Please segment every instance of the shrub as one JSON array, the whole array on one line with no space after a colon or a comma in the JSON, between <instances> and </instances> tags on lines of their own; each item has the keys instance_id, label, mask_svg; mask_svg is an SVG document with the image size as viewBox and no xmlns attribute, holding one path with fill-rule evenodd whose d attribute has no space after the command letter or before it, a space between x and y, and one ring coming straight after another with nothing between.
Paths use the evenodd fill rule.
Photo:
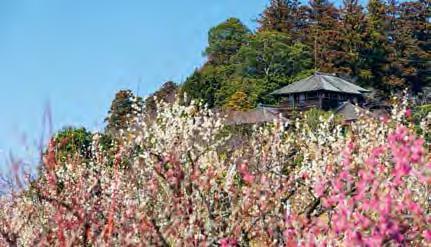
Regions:
<instances>
[{"instance_id":1,"label":"shrub","mask_svg":"<svg viewBox=\"0 0 431 247\"><path fill-rule=\"evenodd\" d=\"M431 143L431 104L426 104L428 105L424 105L416 106L412 111L412 117L411 115L414 125L415 123L415 128L419 134L423 135L425 139L426 139L428 143Z\"/></svg>"},{"instance_id":2,"label":"shrub","mask_svg":"<svg viewBox=\"0 0 431 247\"><path fill-rule=\"evenodd\" d=\"M92 139L92 134L83 128L66 127L59 131L55 136L53 142L56 142L56 147L57 159L64 161L68 158L66 157L75 154L79 154L81 157L86 158L90 157L90 150Z\"/></svg>"}]
</instances>

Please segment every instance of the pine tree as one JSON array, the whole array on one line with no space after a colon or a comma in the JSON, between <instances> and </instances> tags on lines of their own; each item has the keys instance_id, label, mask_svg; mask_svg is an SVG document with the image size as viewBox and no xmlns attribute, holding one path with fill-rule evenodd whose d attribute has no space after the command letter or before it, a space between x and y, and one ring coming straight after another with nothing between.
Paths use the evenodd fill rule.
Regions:
<instances>
[{"instance_id":1,"label":"pine tree","mask_svg":"<svg viewBox=\"0 0 431 247\"><path fill-rule=\"evenodd\" d=\"M362 71L364 60L360 53L364 46L365 27L365 14L362 7L357 0L344 0L343 5L340 10L340 39L338 44L340 49L338 54L339 56L338 60L339 62L336 69L338 73L342 73L347 75L351 78L358 78Z\"/></svg>"},{"instance_id":2,"label":"pine tree","mask_svg":"<svg viewBox=\"0 0 431 247\"><path fill-rule=\"evenodd\" d=\"M365 82L369 85L381 90L388 92L405 84L397 77L393 75L390 63L395 55L390 43L391 35L391 23L392 21L388 13L389 6L381 0L370 0L367 6L366 28L365 46L360 55L366 59L363 71L367 71L365 75L363 72L362 78L367 81Z\"/></svg>"},{"instance_id":3,"label":"pine tree","mask_svg":"<svg viewBox=\"0 0 431 247\"><path fill-rule=\"evenodd\" d=\"M431 10L430 1L412 1L410 2L402 2L397 9L397 17L394 30L395 49L398 53L397 59L400 64L401 76L403 76L409 83L413 92L421 91L423 87L430 83L431 71L431 65L429 61L431 61L431 25L429 21Z\"/></svg>"},{"instance_id":4,"label":"pine tree","mask_svg":"<svg viewBox=\"0 0 431 247\"><path fill-rule=\"evenodd\" d=\"M340 29L339 12L337 8L329 0L311 0L309 4L308 17L310 24L307 30L307 44L314 48L314 60L316 69L325 72L335 72L338 64L339 48L341 37Z\"/></svg>"}]
</instances>

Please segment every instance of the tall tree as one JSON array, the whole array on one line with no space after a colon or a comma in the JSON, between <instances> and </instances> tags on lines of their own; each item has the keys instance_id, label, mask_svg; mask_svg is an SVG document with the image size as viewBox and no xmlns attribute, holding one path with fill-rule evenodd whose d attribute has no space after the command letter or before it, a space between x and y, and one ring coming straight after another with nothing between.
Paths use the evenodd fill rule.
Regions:
<instances>
[{"instance_id":1,"label":"tall tree","mask_svg":"<svg viewBox=\"0 0 431 247\"><path fill-rule=\"evenodd\" d=\"M400 64L401 74L408 82L414 92L421 91L423 86L430 84L431 76L431 26L430 22L431 14L431 2L422 0L418 1L410 1L401 3L397 9L397 17L394 30L394 37L395 49L397 52L397 58Z\"/></svg>"},{"instance_id":2,"label":"tall tree","mask_svg":"<svg viewBox=\"0 0 431 247\"><path fill-rule=\"evenodd\" d=\"M312 62L309 48L301 43L296 43L289 46L289 36L283 33L277 32L259 32L251 38L248 45L242 47L232 60L236 69L235 74L236 77L243 77L251 79L255 79L253 84L256 86L253 90L257 94L256 101L265 101L267 94L276 89L291 82L299 75L312 69ZM246 89L241 91L247 92ZM251 102L255 104L257 102Z\"/></svg>"},{"instance_id":3,"label":"tall tree","mask_svg":"<svg viewBox=\"0 0 431 247\"><path fill-rule=\"evenodd\" d=\"M271 31L282 32L289 35L289 36L293 42L296 41L302 40L303 36L303 31L307 24L306 19L304 8L305 7L300 4L299 0L271 0L269 5L260 16L261 17L257 20L260 26L259 27L258 32L267 31Z\"/></svg>"},{"instance_id":4,"label":"tall tree","mask_svg":"<svg viewBox=\"0 0 431 247\"><path fill-rule=\"evenodd\" d=\"M344 0L343 5L340 10L340 26L339 24L340 38L337 42L339 50L338 57L338 62L336 72L345 74L352 78L360 78L361 73L363 73L362 67L364 63L364 59L360 53L364 46L365 27L366 29L365 20L365 14L362 7L357 0Z\"/></svg>"},{"instance_id":5,"label":"tall tree","mask_svg":"<svg viewBox=\"0 0 431 247\"><path fill-rule=\"evenodd\" d=\"M365 46L360 55L366 59L364 70L368 73L362 77L366 79L367 84L377 89L380 89L386 91L391 91L395 87L403 86L403 82L393 75L391 72L390 60L394 58L394 52L390 42L391 25L392 21L388 13L389 6L382 0L370 0L367 6Z\"/></svg>"},{"instance_id":6,"label":"tall tree","mask_svg":"<svg viewBox=\"0 0 431 247\"><path fill-rule=\"evenodd\" d=\"M419 91L425 85L429 85L431 76L430 0L413 0L405 1L400 4L395 0L369 0L365 10L357 0L343 0L343 4L339 9L329 0L310 0L308 6L301 5L299 0L270 0L269 4L260 16L258 31L254 34L237 19L232 18L210 29L206 52L208 62L187 79L182 88L192 98L202 99L211 106L222 106L236 101L246 94L250 105L271 100L266 96L270 91L305 75L313 69L324 72L341 74L355 80L363 86L371 86L385 94L410 86L415 91Z\"/></svg>"},{"instance_id":7,"label":"tall tree","mask_svg":"<svg viewBox=\"0 0 431 247\"><path fill-rule=\"evenodd\" d=\"M325 0L311 0L309 3L308 15L309 25L307 29L307 36L306 43L314 49L314 58L315 68L324 72L333 72L337 66L339 53L338 52L341 38L339 16L339 12L332 2Z\"/></svg>"},{"instance_id":8,"label":"tall tree","mask_svg":"<svg viewBox=\"0 0 431 247\"><path fill-rule=\"evenodd\" d=\"M309 49L301 43L296 43L293 45L289 45L289 36L283 33L277 32L260 32L253 36L250 40L248 45L242 47L233 59L240 73L246 76L261 78L265 78L269 81L276 81L279 77L283 80L311 67L311 56Z\"/></svg>"},{"instance_id":9,"label":"tall tree","mask_svg":"<svg viewBox=\"0 0 431 247\"><path fill-rule=\"evenodd\" d=\"M205 51L205 53L208 57L208 62L215 65L219 65L228 63L230 58L240 49L240 47L246 43L247 39L251 32L239 19L235 18L230 18L222 23L210 29L208 37L208 46Z\"/></svg>"},{"instance_id":10,"label":"tall tree","mask_svg":"<svg viewBox=\"0 0 431 247\"><path fill-rule=\"evenodd\" d=\"M232 70L230 66L221 65L217 66L210 64L206 64L200 69L195 71L191 76L186 79L181 88L181 93L186 93L188 99L197 99L201 100L210 107L219 106L218 92L222 84L229 79L232 73Z\"/></svg>"}]
</instances>

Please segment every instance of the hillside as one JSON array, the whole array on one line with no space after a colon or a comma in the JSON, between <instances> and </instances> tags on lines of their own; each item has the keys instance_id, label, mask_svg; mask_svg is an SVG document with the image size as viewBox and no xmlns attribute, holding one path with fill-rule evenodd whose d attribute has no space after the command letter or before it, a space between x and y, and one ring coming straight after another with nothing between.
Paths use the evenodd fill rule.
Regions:
<instances>
[{"instance_id":1,"label":"hillside","mask_svg":"<svg viewBox=\"0 0 431 247\"><path fill-rule=\"evenodd\" d=\"M37 174L24 174L16 165L8 177L0 177L1 192L0 199L0 246L220 246L225 247L248 246L431 246L431 106L428 93L430 83L430 2L426 0L404 1L400 3L394 1L370 0L364 8L355 0L347 0L339 7L326 0L311 0L307 5L295 0L271 0L257 20L258 30L251 30L234 17L209 29L205 63L180 84L168 80L161 88L145 99L128 90L121 90L116 93L105 120L106 128L94 134L84 128L66 127L53 135L42 152ZM270 93L287 85L280 93L295 102L293 91L300 93L301 102L319 97L320 108L287 109L284 115L275 106L282 100ZM323 97L341 104L336 109L356 114L354 118L342 119L333 110L322 107ZM372 110L383 105L386 114L376 114Z\"/></svg>"}]
</instances>

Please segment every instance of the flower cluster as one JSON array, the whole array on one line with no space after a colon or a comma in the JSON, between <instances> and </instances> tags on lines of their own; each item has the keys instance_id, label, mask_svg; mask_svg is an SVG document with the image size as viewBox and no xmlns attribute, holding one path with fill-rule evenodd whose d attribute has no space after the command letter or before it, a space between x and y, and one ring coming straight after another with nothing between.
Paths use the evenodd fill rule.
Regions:
<instances>
[{"instance_id":1,"label":"flower cluster","mask_svg":"<svg viewBox=\"0 0 431 247\"><path fill-rule=\"evenodd\" d=\"M313 129L300 119L287 126L279 121L255 127L240 138L241 142L233 144L230 140L240 134L229 132L224 123L223 116L198 103L183 105L177 102L171 105L160 102L156 118L150 121L139 112L133 118L133 122L108 151L100 146L100 135L94 135L90 158L70 154L67 159L58 160L53 143L47 150L38 178L28 182L27 189L5 195L0 199L0 245L44 246L48 245L141 246L238 246L247 245L270 246L338 246L423 245L431 243L430 185L431 181L431 153L423 138L415 134L406 117L408 111L405 103L396 106L392 118L381 121L366 113L356 122L347 127L338 126L332 117L323 120Z\"/></svg>"}]
</instances>

